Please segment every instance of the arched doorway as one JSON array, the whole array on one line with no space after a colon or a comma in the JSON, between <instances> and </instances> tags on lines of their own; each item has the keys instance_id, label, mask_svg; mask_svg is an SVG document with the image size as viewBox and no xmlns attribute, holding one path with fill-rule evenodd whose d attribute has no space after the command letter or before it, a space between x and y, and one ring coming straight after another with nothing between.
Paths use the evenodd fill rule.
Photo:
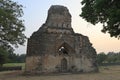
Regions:
<instances>
[{"instance_id":1,"label":"arched doorway","mask_svg":"<svg viewBox=\"0 0 120 80\"><path fill-rule=\"evenodd\" d=\"M61 70L62 72L66 72L67 70L67 61L64 57L61 61Z\"/></svg>"}]
</instances>

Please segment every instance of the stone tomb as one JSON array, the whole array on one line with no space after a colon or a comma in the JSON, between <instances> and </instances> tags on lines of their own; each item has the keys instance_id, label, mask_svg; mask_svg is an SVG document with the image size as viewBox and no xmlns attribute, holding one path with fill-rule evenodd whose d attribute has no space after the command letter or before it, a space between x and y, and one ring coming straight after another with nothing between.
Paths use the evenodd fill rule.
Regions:
<instances>
[{"instance_id":1,"label":"stone tomb","mask_svg":"<svg viewBox=\"0 0 120 80\"><path fill-rule=\"evenodd\" d=\"M39 29L39 30L33 33L28 40L27 50L26 63L25 67L25 71L31 73L61 73L70 72L74 73L83 72L94 72L98 71L96 60L96 52L89 40L88 37L74 32L71 26L71 15L66 7L58 5L52 5L48 11L48 16L46 21Z\"/></svg>"}]
</instances>

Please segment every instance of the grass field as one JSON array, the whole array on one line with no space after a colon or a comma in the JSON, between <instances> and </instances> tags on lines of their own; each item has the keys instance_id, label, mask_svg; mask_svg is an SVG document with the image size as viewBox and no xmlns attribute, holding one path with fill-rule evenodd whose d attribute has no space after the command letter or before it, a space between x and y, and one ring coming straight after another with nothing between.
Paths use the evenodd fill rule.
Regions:
<instances>
[{"instance_id":1,"label":"grass field","mask_svg":"<svg viewBox=\"0 0 120 80\"><path fill-rule=\"evenodd\" d=\"M105 66L107 67L103 66L102 66L99 68L100 72L98 73L90 73L76 74L68 74L60 75L62 74L56 75L45 75L43 76L44 75L40 76L36 75L38 76L24 76L22 75L22 71L10 71L0 72L0 80L120 80L120 65L117 66Z\"/></svg>"},{"instance_id":2,"label":"grass field","mask_svg":"<svg viewBox=\"0 0 120 80\"><path fill-rule=\"evenodd\" d=\"M5 63L7 64L3 64L3 66L11 66L9 67L14 66L24 66L26 64L24 63Z\"/></svg>"},{"instance_id":3,"label":"grass field","mask_svg":"<svg viewBox=\"0 0 120 80\"><path fill-rule=\"evenodd\" d=\"M18 66L22 66L23 71L25 68L25 63L7 63L2 65L4 66L2 67L11 67Z\"/></svg>"}]
</instances>

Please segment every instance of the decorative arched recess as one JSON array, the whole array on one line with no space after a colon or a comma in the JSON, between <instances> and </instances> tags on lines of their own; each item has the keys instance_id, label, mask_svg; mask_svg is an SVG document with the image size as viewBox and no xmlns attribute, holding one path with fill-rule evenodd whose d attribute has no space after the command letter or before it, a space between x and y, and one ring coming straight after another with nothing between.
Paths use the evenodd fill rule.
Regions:
<instances>
[{"instance_id":1,"label":"decorative arched recess","mask_svg":"<svg viewBox=\"0 0 120 80\"><path fill-rule=\"evenodd\" d=\"M58 45L57 51L59 54L59 48L60 50L63 46L64 48L70 56L70 54L72 54L76 53L75 52L74 48L73 48L68 44L65 42L63 42L59 47Z\"/></svg>"}]
</instances>

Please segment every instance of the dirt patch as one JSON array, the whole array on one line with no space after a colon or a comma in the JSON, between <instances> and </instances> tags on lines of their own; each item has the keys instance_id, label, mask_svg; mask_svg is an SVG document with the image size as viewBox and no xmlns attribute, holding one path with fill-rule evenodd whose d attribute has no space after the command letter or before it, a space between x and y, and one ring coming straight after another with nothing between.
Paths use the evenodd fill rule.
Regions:
<instances>
[{"instance_id":1,"label":"dirt patch","mask_svg":"<svg viewBox=\"0 0 120 80\"><path fill-rule=\"evenodd\" d=\"M120 66L109 66L111 67L106 67L109 69L105 69L105 67L101 67L100 70L100 72L98 73L91 73L77 74L66 74L52 75L43 75L29 76L23 76L22 73L24 72L20 71L12 71L0 72L0 80L120 80Z\"/></svg>"}]
</instances>

